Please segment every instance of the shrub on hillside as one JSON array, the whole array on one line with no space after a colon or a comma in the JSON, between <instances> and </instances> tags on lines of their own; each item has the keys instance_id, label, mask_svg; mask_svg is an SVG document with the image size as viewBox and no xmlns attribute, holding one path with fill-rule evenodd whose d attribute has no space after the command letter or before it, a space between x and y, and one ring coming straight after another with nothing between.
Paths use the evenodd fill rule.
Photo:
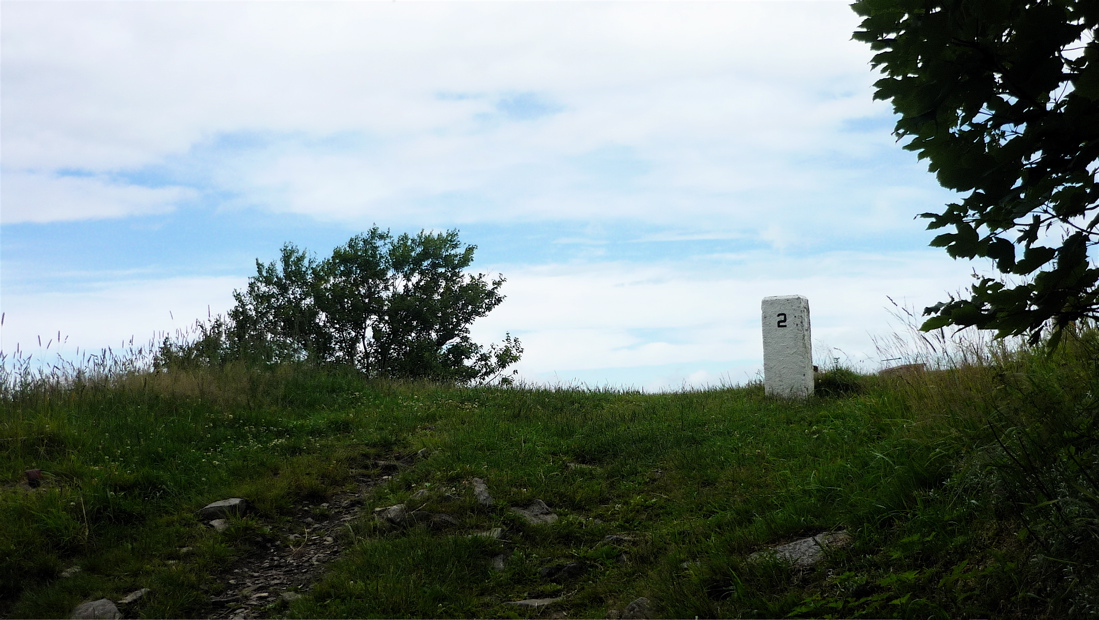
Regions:
<instances>
[{"instance_id":1,"label":"shrub on hillside","mask_svg":"<svg viewBox=\"0 0 1099 620\"><path fill-rule=\"evenodd\" d=\"M822 397L839 397L861 393L864 389L864 378L854 371L844 368L837 367L816 374L815 380L814 393Z\"/></svg>"},{"instance_id":2,"label":"shrub on hillside","mask_svg":"<svg viewBox=\"0 0 1099 620\"><path fill-rule=\"evenodd\" d=\"M292 244L283 245L279 260L265 264L257 260L257 275L250 278L246 290L234 292L235 305L226 316L198 326L199 339L185 343L164 342L156 358L160 368L192 364L218 365L237 360L266 363L307 362L353 366L371 377L426 379L462 383L507 380L503 372L521 358L521 342L508 335L501 344L484 347L470 340L470 324L495 308L505 297L499 292L505 278L466 273L473 260L475 246L461 246L457 231L396 236L375 227L334 250L332 256L320 261Z\"/></svg>"}]
</instances>

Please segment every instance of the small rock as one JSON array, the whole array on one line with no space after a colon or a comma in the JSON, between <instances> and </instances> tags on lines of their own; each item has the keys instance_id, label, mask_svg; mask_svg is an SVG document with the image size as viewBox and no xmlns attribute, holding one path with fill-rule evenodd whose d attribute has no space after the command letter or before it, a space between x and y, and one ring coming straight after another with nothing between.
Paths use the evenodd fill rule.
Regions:
<instances>
[{"instance_id":1,"label":"small rock","mask_svg":"<svg viewBox=\"0 0 1099 620\"><path fill-rule=\"evenodd\" d=\"M528 523L535 524L549 524L558 521L558 516L552 512L542 500L536 499L527 509L515 508L510 508L511 512L518 514L524 518Z\"/></svg>"},{"instance_id":2,"label":"small rock","mask_svg":"<svg viewBox=\"0 0 1099 620\"><path fill-rule=\"evenodd\" d=\"M483 479L475 478L472 480L474 496L478 503L483 506L490 507L493 505L493 499L490 494L487 485Z\"/></svg>"},{"instance_id":3,"label":"small rock","mask_svg":"<svg viewBox=\"0 0 1099 620\"><path fill-rule=\"evenodd\" d=\"M560 601L564 600L564 597L558 597L554 598L531 599L507 602L504 604L537 609Z\"/></svg>"},{"instance_id":4,"label":"small rock","mask_svg":"<svg viewBox=\"0 0 1099 620\"><path fill-rule=\"evenodd\" d=\"M645 620L653 617L653 613L650 601L644 597L639 597L630 603L622 612L620 618L623 620Z\"/></svg>"},{"instance_id":5,"label":"small rock","mask_svg":"<svg viewBox=\"0 0 1099 620\"><path fill-rule=\"evenodd\" d=\"M224 519L216 519L209 521L209 525L213 527L217 532L223 532L229 528L229 524L228 520Z\"/></svg>"},{"instance_id":6,"label":"small rock","mask_svg":"<svg viewBox=\"0 0 1099 620\"><path fill-rule=\"evenodd\" d=\"M609 609L606 616L607 620L620 620L622 612L616 609Z\"/></svg>"},{"instance_id":7,"label":"small rock","mask_svg":"<svg viewBox=\"0 0 1099 620\"><path fill-rule=\"evenodd\" d=\"M603 546L610 545L621 546L633 541L634 539L630 537L618 535L607 535L596 546Z\"/></svg>"},{"instance_id":8,"label":"small rock","mask_svg":"<svg viewBox=\"0 0 1099 620\"><path fill-rule=\"evenodd\" d=\"M121 605L128 605L142 598L151 591L149 588L142 588L127 595L117 603Z\"/></svg>"},{"instance_id":9,"label":"small rock","mask_svg":"<svg viewBox=\"0 0 1099 620\"><path fill-rule=\"evenodd\" d=\"M200 509L199 516L204 519L218 519L230 516L242 516L247 509L247 500L240 498L231 498L214 502Z\"/></svg>"},{"instance_id":10,"label":"small rock","mask_svg":"<svg viewBox=\"0 0 1099 620\"><path fill-rule=\"evenodd\" d=\"M399 472L404 466L402 463L394 461L384 461L380 460L373 463L383 474L391 474Z\"/></svg>"},{"instance_id":11,"label":"small rock","mask_svg":"<svg viewBox=\"0 0 1099 620\"><path fill-rule=\"evenodd\" d=\"M418 459L424 459L430 457L430 452L427 448L423 448L417 452L415 456Z\"/></svg>"},{"instance_id":12,"label":"small rock","mask_svg":"<svg viewBox=\"0 0 1099 620\"><path fill-rule=\"evenodd\" d=\"M120 619L122 615L114 603L108 599L105 598L94 601L82 603L75 608L71 617L75 620L87 620L100 619L113 620Z\"/></svg>"},{"instance_id":13,"label":"small rock","mask_svg":"<svg viewBox=\"0 0 1099 620\"><path fill-rule=\"evenodd\" d=\"M497 571L502 571L506 568L506 564L507 556L504 554L500 554L493 557L491 561L491 566L492 570Z\"/></svg>"},{"instance_id":14,"label":"small rock","mask_svg":"<svg viewBox=\"0 0 1099 620\"><path fill-rule=\"evenodd\" d=\"M417 500L421 500L429 496L430 492L426 489L420 489L411 495L410 499Z\"/></svg>"},{"instance_id":15,"label":"small rock","mask_svg":"<svg viewBox=\"0 0 1099 620\"><path fill-rule=\"evenodd\" d=\"M82 571L81 567L77 566L73 566L61 572L60 577L63 578L70 578L74 576Z\"/></svg>"},{"instance_id":16,"label":"small rock","mask_svg":"<svg viewBox=\"0 0 1099 620\"><path fill-rule=\"evenodd\" d=\"M298 599L302 598L302 595L296 592L289 591L281 593L280 598L284 601L288 603Z\"/></svg>"},{"instance_id":17,"label":"small rock","mask_svg":"<svg viewBox=\"0 0 1099 620\"><path fill-rule=\"evenodd\" d=\"M409 515L404 504L396 504L398 505L375 509L374 513L376 520L380 523L388 525L404 525L409 519Z\"/></svg>"},{"instance_id":18,"label":"small rock","mask_svg":"<svg viewBox=\"0 0 1099 620\"><path fill-rule=\"evenodd\" d=\"M429 526L434 530L444 529L450 527L458 527L462 524L457 518L445 513L435 513L430 516Z\"/></svg>"},{"instance_id":19,"label":"small rock","mask_svg":"<svg viewBox=\"0 0 1099 620\"><path fill-rule=\"evenodd\" d=\"M489 538L495 540L500 539L503 534L503 528L496 527L484 532L479 532L471 535L471 537L482 537Z\"/></svg>"}]
</instances>

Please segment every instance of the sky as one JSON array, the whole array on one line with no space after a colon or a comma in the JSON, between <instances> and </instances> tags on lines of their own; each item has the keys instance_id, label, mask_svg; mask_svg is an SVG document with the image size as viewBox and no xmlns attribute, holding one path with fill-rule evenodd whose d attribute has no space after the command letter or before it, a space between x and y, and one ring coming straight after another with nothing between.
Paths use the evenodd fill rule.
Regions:
<instances>
[{"instance_id":1,"label":"sky","mask_svg":"<svg viewBox=\"0 0 1099 620\"><path fill-rule=\"evenodd\" d=\"M895 120L888 102L874 101L870 48L850 39L860 20L843 1L611 2L30 2L3 0L0 20L0 351L46 358L159 339L232 307L232 294L288 241L322 256L374 224L395 233L459 229L462 242L477 246L473 271L504 275L504 303L473 325L473 339L487 345L515 335L526 351L516 368L524 384L657 391L737 385L760 379L762 370L761 299L774 295L803 295L809 299L814 357L821 366L840 363L872 371L891 364L876 343L904 329L896 308L918 312L966 288L983 265L949 259L918 216L956 200L891 133Z\"/></svg>"}]
</instances>

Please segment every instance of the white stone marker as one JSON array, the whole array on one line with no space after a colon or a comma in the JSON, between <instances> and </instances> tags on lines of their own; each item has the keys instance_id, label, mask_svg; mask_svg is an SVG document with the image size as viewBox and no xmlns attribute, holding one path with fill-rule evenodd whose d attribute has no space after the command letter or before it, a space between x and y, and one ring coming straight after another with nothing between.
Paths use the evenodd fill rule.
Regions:
<instances>
[{"instance_id":1,"label":"white stone marker","mask_svg":"<svg viewBox=\"0 0 1099 620\"><path fill-rule=\"evenodd\" d=\"M762 324L764 355L765 394L788 398L808 398L814 391L814 380L812 360L809 306L807 298L800 296L773 296L762 299Z\"/></svg>"}]
</instances>

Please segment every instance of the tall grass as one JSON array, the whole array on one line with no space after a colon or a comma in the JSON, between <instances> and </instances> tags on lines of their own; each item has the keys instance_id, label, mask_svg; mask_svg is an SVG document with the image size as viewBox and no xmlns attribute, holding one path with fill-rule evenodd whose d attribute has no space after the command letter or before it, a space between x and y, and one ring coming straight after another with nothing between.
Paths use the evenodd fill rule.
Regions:
<instances>
[{"instance_id":1,"label":"tall grass","mask_svg":"<svg viewBox=\"0 0 1099 620\"><path fill-rule=\"evenodd\" d=\"M1040 598L1075 616L1099 614L1099 465L1099 327L1088 322L1068 327L1057 347L1027 345L1022 339L994 340L972 330L948 335L943 329L926 335L914 329L914 316L905 314L909 337L894 336L881 348L909 364L924 364L927 370L891 377L890 386L908 406L942 417L953 436L948 444L967 456L954 479L959 492L987 503L998 517L1022 525L1015 534L1037 550L1020 572L1032 577L1025 595Z\"/></svg>"}]
</instances>

